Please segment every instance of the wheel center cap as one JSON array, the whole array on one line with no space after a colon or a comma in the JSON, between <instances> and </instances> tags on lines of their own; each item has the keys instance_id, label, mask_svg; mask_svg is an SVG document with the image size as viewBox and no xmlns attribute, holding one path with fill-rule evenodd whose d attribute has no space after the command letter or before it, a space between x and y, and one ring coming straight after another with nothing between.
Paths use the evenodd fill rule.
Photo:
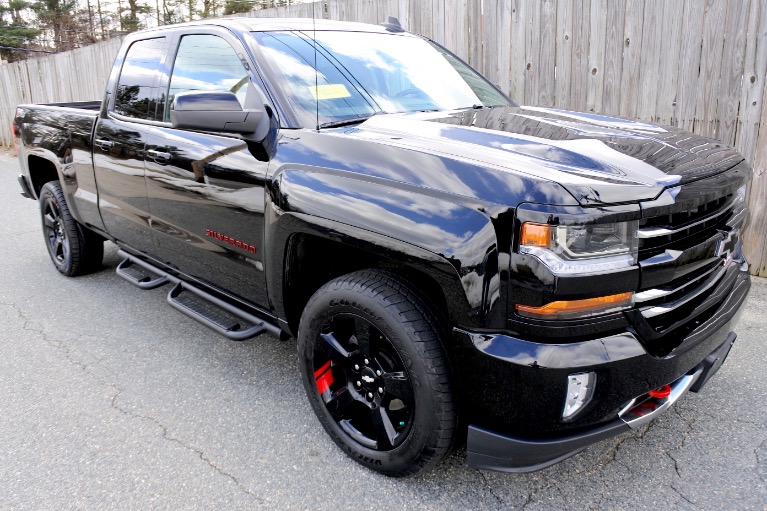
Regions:
<instances>
[{"instance_id":1,"label":"wheel center cap","mask_svg":"<svg viewBox=\"0 0 767 511\"><path fill-rule=\"evenodd\" d=\"M366 389L373 389L377 388L376 381L376 377L374 371L368 367L364 367L361 372L361 378L363 385Z\"/></svg>"}]
</instances>

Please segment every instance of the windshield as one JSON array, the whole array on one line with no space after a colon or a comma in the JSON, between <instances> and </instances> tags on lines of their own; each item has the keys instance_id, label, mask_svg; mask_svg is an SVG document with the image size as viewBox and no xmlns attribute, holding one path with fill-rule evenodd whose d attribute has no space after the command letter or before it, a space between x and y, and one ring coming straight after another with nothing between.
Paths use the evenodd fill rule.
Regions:
<instances>
[{"instance_id":1,"label":"windshield","mask_svg":"<svg viewBox=\"0 0 767 511\"><path fill-rule=\"evenodd\" d=\"M379 113L391 113L447 110L508 105L513 104L480 75L442 48L419 37L378 33L318 31L316 35L317 51L315 55L311 34L296 32L257 32L253 33L263 53L285 88L290 101L307 126L335 124L340 122L366 118Z\"/></svg>"}]
</instances>

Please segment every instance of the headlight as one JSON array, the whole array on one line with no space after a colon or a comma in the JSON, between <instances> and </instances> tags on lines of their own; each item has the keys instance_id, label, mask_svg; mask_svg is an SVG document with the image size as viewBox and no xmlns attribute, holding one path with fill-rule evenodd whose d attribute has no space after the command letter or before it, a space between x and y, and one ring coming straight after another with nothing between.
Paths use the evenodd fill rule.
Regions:
<instances>
[{"instance_id":1,"label":"headlight","mask_svg":"<svg viewBox=\"0 0 767 511\"><path fill-rule=\"evenodd\" d=\"M637 261L637 237L638 221L599 224L560 226L534 223L523 223L520 239L520 252L538 257L554 274L580 274L617 269L634 265Z\"/></svg>"}]
</instances>

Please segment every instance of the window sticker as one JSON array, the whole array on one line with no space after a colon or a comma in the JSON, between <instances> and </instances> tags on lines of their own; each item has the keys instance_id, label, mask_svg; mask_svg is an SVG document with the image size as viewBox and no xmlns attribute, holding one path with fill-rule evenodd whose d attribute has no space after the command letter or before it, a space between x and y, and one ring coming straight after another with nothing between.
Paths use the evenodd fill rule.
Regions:
<instances>
[{"instance_id":1,"label":"window sticker","mask_svg":"<svg viewBox=\"0 0 767 511\"><path fill-rule=\"evenodd\" d=\"M335 99L351 97L350 93L347 89L344 84L325 84L327 85L311 86L309 89L313 97L318 100Z\"/></svg>"}]
</instances>

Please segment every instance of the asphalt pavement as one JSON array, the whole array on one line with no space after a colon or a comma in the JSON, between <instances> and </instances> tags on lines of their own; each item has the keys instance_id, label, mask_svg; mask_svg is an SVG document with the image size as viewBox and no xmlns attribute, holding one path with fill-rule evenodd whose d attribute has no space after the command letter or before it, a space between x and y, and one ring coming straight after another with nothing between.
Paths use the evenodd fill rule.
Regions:
<instances>
[{"instance_id":1,"label":"asphalt pavement","mask_svg":"<svg viewBox=\"0 0 767 511\"><path fill-rule=\"evenodd\" d=\"M690 394L648 427L633 434L599 443L567 461L535 474L513 475L467 469L465 452L456 452L433 471L419 478L397 480L378 475L349 460L328 438L313 415L300 383L294 341L281 342L268 334L243 343L229 341L170 308L165 302L166 289L142 291L116 276L116 247L108 242L103 271L84 277L66 279L53 268L43 243L36 202L19 196L18 162L7 153L0 153L0 444L0 510L134 510L347 509L351 510L450 509L767 509L767 375L765 345L767 330L767 280L755 279L737 341L725 365L700 394Z\"/></svg>"}]
</instances>

